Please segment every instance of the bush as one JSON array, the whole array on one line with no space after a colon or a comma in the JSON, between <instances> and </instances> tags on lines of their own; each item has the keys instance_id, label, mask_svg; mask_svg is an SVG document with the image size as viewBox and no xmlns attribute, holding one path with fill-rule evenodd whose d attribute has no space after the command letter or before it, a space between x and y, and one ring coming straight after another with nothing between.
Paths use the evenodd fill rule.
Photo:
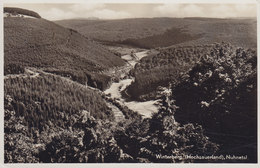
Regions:
<instances>
[{"instance_id":1,"label":"bush","mask_svg":"<svg viewBox=\"0 0 260 168\"><path fill-rule=\"evenodd\" d=\"M151 119L142 120L137 120L127 126L125 131L120 133L120 131L117 136L116 135L118 143L121 148L132 156L138 161L142 160L145 162L157 162L159 163L166 162L170 163L175 162L195 162L195 160L188 160L169 157L170 158L157 157L166 155L169 156L173 156L196 155L213 155L218 149L218 145L211 142L207 136L205 136L204 131L200 125L187 124L182 126L174 120L174 114L177 108L174 104L174 102L170 100L169 95L163 95L161 99L160 108L158 113L154 114Z\"/></svg>"},{"instance_id":2,"label":"bush","mask_svg":"<svg viewBox=\"0 0 260 168\"><path fill-rule=\"evenodd\" d=\"M172 98L176 100L176 104L179 108L176 112L175 117L177 121L183 124L188 123L196 123L201 124L206 131L206 135L210 136L215 142L222 143L220 154L225 154L250 155L250 158L244 162L256 162L256 146L254 145L251 148L247 147L241 147L241 145L251 144L256 144L257 130L256 132L257 124L257 101L256 97L257 93L256 58L256 51L249 49L236 48L226 43L220 43L222 44L217 44L211 49L210 54L205 57L189 71L188 75L177 86L173 87L173 91ZM233 150L238 147L240 149Z\"/></svg>"}]
</instances>

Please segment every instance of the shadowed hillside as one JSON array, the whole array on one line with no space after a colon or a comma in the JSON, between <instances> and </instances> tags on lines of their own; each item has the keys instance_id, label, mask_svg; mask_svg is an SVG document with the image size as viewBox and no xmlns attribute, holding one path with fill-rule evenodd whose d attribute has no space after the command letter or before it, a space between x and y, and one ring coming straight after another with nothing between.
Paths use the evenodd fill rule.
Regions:
<instances>
[{"instance_id":1,"label":"shadowed hillside","mask_svg":"<svg viewBox=\"0 0 260 168\"><path fill-rule=\"evenodd\" d=\"M5 70L5 74L18 73L25 67L37 67L49 72L53 72L70 78L73 80L83 84L87 83L87 84L104 90L111 78L99 72L101 72L110 68L124 65L124 61L103 47L103 46L88 39L83 36L76 31L64 28L52 22L43 19L8 17L4 19L4 41L5 65L4 63Z\"/></svg>"},{"instance_id":2,"label":"shadowed hillside","mask_svg":"<svg viewBox=\"0 0 260 168\"><path fill-rule=\"evenodd\" d=\"M224 41L229 42L236 46L243 47L256 47L257 38L256 37L256 18L227 19L205 18L139 18L137 19L104 20L64 20L55 22L66 27L72 28L77 30L88 37L104 42L122 43L137 47L151 48L156 47L164 47L177 44L184 45L202 45L206 43L211 43Z\"/></svg>"}]
</instances>

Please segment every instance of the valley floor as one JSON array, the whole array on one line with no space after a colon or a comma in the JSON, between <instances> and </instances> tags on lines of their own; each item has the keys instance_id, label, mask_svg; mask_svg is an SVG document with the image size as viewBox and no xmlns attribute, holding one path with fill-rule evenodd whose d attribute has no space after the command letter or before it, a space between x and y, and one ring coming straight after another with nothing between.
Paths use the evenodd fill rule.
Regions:
<instances>
[{"instance_id":1,"label":"valley floor","mask_svg":"<svg viewBox=\"0 0 260 168\"><path fill-rule=\"evenodd\" d=\"M138 52L134 54L134 57L128 54L121 57L129 63L125 66L126 70L121 76L123 76L123 79L121 79L117 82L113 82L110 87L106 90L103 92L107 95L110 95L112 99L113 98L116 99L122 104L126 106L130 109L137 112L143 116L145 118L149 118L151 117L153 113L157 112L158 110L157 106L155 105L157 101L148 101L142 102L130 101L126 101L122 96L122 92L124 92L125 88L131 84L134 80L134 78L132 77L127 77L127 73L132 69L139 60L147 55L148 50L143 51L139 52Z\"/></svg>"},{"instance_id":2,"label":"valley floor","mask_svg":"<svg viewBox=\"0 0 260 168\"><path fill-rule=\"evenodd\" d=\"M140 51L133 54L134 55L127 54L122 56L122 59L126 60L127 62L124 67L121 67L117 70L113 70L105 73L112 76L115 74L120 77L119 81L114 81L110 86L110 87L103 92L95 88L88 86L87 87L92 90L94 90L107 98L105 103L111 108L114 113L116 122L124 121L125 117L125 116L119 108L111 102L107 100L108 99L113 99L122 106L125 106L134 111L137 112L145 118L149 118L153 115L152 114L157 112L159 108L155 105L157 101L156 100L150 101L141 102L133 101L128 101L123 98L122 94L124 91L126 95L127 94L125 91L126 87L130 85L134 80L134 78L129 76L129 71L133 69L136 63L142 58L146 56L147 56L148 50L143 50L145 51ZM47 72L45 72L38 69L32 68L26 68L24 73L22 74L18 74L6 75L5 78L12 78L19 77L26 78L28 77L33 78L38 77L41 73L46 74L50 74ZM65 79L69 82L71 81L65 77L60 77Z\"/></svg>"}]
</instances>

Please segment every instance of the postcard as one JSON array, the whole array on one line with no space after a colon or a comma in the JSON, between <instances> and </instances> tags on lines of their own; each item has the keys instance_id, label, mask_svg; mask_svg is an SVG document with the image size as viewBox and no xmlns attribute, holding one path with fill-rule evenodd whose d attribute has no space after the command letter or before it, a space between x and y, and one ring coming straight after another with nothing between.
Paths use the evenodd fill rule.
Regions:
<instances>
[{"instance_id":1,"label":"postcard","mask_svg":"<svg viewBox=\"0 0 260 168\"><path fill-rule=\"evenodd\" d=\"M28 1L11 0L2 2L2 61L2 71L1 138L1 166L6 167L101 167L142 166L146 167L169 166L191 167L202 166L258 166L258 104L257 77L259 45L257 35L259 2L255 1L147 1Z\"/></svg>"}]
</instances>

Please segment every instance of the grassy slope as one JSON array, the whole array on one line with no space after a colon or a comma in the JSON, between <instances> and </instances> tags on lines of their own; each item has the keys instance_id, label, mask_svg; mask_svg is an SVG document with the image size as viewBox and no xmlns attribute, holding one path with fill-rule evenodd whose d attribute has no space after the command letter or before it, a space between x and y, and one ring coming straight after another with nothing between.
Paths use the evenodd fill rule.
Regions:
<instances>
[{"instance_id":1,"label":"grassy slope","mask_svg":"<svg viewBox=\"0 0 260 168\"><path fill-rule=\"evenodd\" d=\"M91 85L90 79L101 83L104 81L108 81L108 77L104 75L100 74L100 72L109 68L123 65L125 62L106 49L101 45L90 40L75 31L67 29L52 22L42 19L18 18L4 18L4 27L5 41L4 45L5 61L5 73L8 73L8 65L17 64L24 67L29 66L40 68L53 72L69 76L73 79L81 83L87 82ZM85 79L87 75L89 79Z\"/></svg>"},{"instance_id":2,"label":"grassy slope","mask_svg":"<svg viewBox=\"0 0 260 168\"><path fill-rule=\"evenodd\" d=\"M58 24L75 29L86 36L97 40L104 41L122 43L126 43L125 40L131 39L130 45L149 48L156 47L162 47L179 44L186 45L198 45L208 43L219 42L223 41L230 42L235 46L248 47L256 47L256 19L252 18L246 19L220 19L198 18L142 18L138 19L105 20L65 20L57 21ZM176 31L180 33L184 31L183 38L179 37L177 39L167 34L167 30L172 32L173 36ZM165 40L155 40L161 36ZM154 43L147 44L151 39Z\"/></svg>"}]
</instances>

